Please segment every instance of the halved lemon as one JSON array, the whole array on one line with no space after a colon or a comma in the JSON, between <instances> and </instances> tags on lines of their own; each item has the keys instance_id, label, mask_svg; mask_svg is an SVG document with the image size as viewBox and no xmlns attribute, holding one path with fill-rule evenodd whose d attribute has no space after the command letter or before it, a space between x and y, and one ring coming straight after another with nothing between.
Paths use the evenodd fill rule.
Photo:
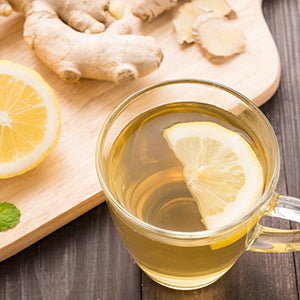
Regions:
<instances>
[{"instance_id":1,"label":"halved lemon","mask_svg":"<svg viewBox=\"0 0 300 300\"><path fill-rule=\"evenodd\" d=\"M41 163L50 152L57 144L61 128L61 120L59 104L53 91L50 87L37 72L24 66L7 61L0 60L0 178L7 178L22 174L30 170Z\"/></svg>"},{"instance_id":2,"label":"halved lemon","mask_svg":"<svg viewBox=\"0 0 300 300\"><path fill-rule=\"evenodd\" d=\"M237 219L246 213L254 206L262 191L263 187L263 172L262 167L254 151L248 142L239 134L222 126L212 122L191 122L187 123L178 123L164 131L164 135L170 147L183 166L183 174L187 185L191 193L198 204L199 210L207 229L214 229L225 225Z\"/></svg>"}]
</instances>

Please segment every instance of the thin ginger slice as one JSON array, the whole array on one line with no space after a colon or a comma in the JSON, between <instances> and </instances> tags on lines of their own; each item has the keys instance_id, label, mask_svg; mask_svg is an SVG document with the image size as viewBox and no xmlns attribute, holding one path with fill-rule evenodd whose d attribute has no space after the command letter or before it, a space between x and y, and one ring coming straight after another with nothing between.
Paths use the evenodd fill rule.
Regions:
<instances>
[{"instance_id":1,"label":"thin ginger slice","mask_svg":"<svg viewBox=\"0 0 300 300\"><path fill-rule=\"evenodd\" d=\"M213 11L215 15L221 18L227 19L230 20L238 18L236 13L226 1L227 0L194 0L192 1L198 4L198 5L204 9L208 10Z\"/></svg>"},{"instance_id":2,"label":"thin ginger slice","mask_svg":"<svg viewBox=\"0 0 300 300\"><path fill-rule=\"evenodd\" d=\"M211 62L216 63L222 63L234 55L241 53L245 50L246 44L246 39L242 31L234 26L233 24L215 16L212 12L199 17L193 27L193 33L195 40L201 47L205 55Z\"/></svg>"},{"instance_id":3,"label":"thin ginger slice","mask_svg":"<svg viewBox=\"0 0 300 300\"><path fill-rule=\"evenodd\" d=\"M195 22L200 15L206 12L204 11L206 10L202 9L197 3L193 2L186 3L181 6L180 7L175 17L172 21L176 32L177 39L180 44L186 43L190 43L194 42L194 39L192 31L192 27Z\"/></svg>"}]
</instances>

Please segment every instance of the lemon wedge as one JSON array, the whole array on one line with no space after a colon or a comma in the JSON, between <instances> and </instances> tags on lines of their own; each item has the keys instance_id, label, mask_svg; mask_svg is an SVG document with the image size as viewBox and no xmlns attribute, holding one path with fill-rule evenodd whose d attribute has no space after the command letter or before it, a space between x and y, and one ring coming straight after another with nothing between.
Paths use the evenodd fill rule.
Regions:
<instances>
[{"instance_id":1,"label":"lemon wedge","mask_svg":"<svg viewBox=\"0 0 300 300\"><path fill-rule=\"evenodd\" d=\"M183 166L183 173L185 181L190 191L197 203L199 210L207 229L215 229L225 225L241 217L254 206L262 191L263 187L263 172L262 167L254 151L246 140L236 132L230 130L222 126L212 122L191 122L187 123L178 123L165 130L163 134L170 147Z\"/></svg>"},{"instance_id":2,"label":"lemon wedge","mask_svg":"<svg viewBox=\"0 0 300 300\"><path fill-rule=\"evenodd\" d=\"M59 104L53 91L49 86L37 72L24 66L7 61L0 60L0 178L7 178L22 174L30 170L42 162L49 153L57 144L61 128L61 120Z\"/></svg>"}]
</instances>

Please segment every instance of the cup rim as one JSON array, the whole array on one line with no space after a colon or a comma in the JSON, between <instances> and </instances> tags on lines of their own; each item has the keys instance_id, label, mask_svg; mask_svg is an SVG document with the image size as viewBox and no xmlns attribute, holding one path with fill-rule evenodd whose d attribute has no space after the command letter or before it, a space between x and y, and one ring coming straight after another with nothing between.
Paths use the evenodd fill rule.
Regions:
<instances>
[{"instance_id":1,"label":"cup rim","mask_svg":"<svg viewBox=\"0 0 300 300\"><path fill-rule=\"evenodd\" d=\"M192 240L197 239L201 239L224 234L237 226L249 220L255 212L260 210L274 194L279 177L280 161L279 148L277 139L273 129L267 118L262 112L251 100L241 93L232 88L220 83L208 80L189 78L183 78L181 79L167 80L147 86L137 91L130 95L117 106L108 116L102 126L99 133L96 146L95 160L97 176L104 192L110 203L123 215L144 229L156 234L170 238ZM157 227L141 220L130 213L115 199L107 185L100 169L99 155L101 157L100 149L103 139L110 125L118 114L129 104L141 95L149 91L165 86L182 83L187 84L197 84L209 86L220 89L233 95L253 110L258 118L266 125L274 149L273 172L269 182L263 193L251 210L241 217L223 226L216 229L188 232L169 230Z\"/></svg>"}]
</instances>

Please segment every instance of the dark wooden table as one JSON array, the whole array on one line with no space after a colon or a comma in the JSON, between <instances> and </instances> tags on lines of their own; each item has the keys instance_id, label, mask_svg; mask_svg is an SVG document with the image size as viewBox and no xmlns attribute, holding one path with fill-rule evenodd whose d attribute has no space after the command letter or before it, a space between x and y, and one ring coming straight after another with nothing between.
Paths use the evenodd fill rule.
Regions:
<instances>
[{"instance_id":1,"label":"dark wooden table","mask_svg":"<svg viewBox=\"0 0 300 300\"><path fill-rule=\"evenodd\" d=\"M106 204L102 204L71 223L23 251L0 264L0 300L36 299L57 300L122 299L120 300L151 299L253 299L258 300L299 299L300 287L300 253L272 254L253 253L249 252L244 254L229 272L213 285L199 290L188 292L179 292L162 287L151 280L141 271L128 254L110 218ZM282 74L280 86L274 97L261 108L274 127L279 142L281 153L281 175L277 191L300 198L300 49L300 0L266 0L263 5L265 17L278 47L282 65ZM285 228L300 228L298 223L273 219L265 221L270 225Z\"/></svg>"}]
</instances>

